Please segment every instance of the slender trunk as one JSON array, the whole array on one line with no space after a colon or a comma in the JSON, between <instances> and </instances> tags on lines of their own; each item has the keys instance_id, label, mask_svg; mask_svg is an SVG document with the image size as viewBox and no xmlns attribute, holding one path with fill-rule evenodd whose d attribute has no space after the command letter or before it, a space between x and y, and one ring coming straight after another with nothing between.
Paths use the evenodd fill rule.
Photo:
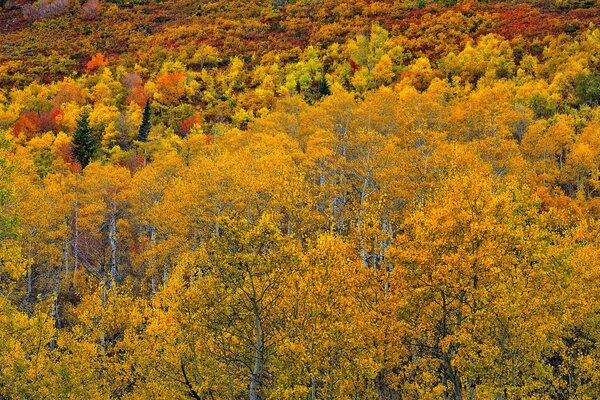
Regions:
<instances>
[{"instance_id":1,"label":"slender trunk","mask_svg":"<svg viewBox=\"0 0 600 400\"><path fill-rule=\"evenodd\" d=\"M444 394L444 398L448 399L457 400L462 400L463 398L462 388L460 376L457 370L452 366L451 361L451 355L453 351L451 348L443 357L442 373L443 379L442 378L443 385L447 387ZM448 386L449 382L452 386L452 390L449 390Z\"/></svg>"},{"instance_id":2,"label":"slender trunk","mask_svg":"<svg viewBox=\"0 0 600 400\"><path fill-rule=\"evenodd\" d=\"M102 267L101 273L104 277L104 282L102 286L101 300L102 310L101 319L104 320L106 311L107 301L107 291L110 286L110 279L107 277L106 272L104 267ZM101 338L100 338L102 353L102 364L103 362L102 371L104 372L105 368L104 364L105 356L107 352L107 342L106 331L102 331ZM101 326L104 325L102 321Z\"/></svg>"},{"instance_id":3,"label":"slender trunk","mask_svg":"<svg viewBox=\"0 0 600 400\"><path fill-rule=\"evenodd\" d=\"M30 300L33 293L33 263L29 263L27 267L27 290L25 300L28 301ZM29 240L27 250L27 259L32 259L32 242ZM35 235L33 230L29 232L29 236L32 237Z\"/></svg>"},{"instance_id":4,"label":"slender trunk","mask_svg":"<svg viewBox=\"0 0 600 400\"><path fill-rule=\"evenodd\" d=\"M368 262L369 254L365 246L363 236L360 232L360 228L362 224L365 210L365 206L368 186L369 180L369 174L363 179L363 185L360 198L360 207L358 219L356 223L357 227L358 232L359 230L360 246L361 265L364 269L368 267Z\"/></svg>"},{"instance_id":5,"label":"slender trunk","mask_svg":"<svg viewBox=\"0 0 600 400\"><path fill-rule=\"evenodd\" d=\"M442 383L446 388L443 394L444 399L453 400L462 400L463 398L461 382L458 372L451 366L449 358L444 357L446 358L443 363L442 379ZM452 390L449 390L448 385L450 382L452 386Z\"/></svg>"},{"instance_id":6,"label":"slender trunk","mask_svg":"<svg viewBox=\"0 0 600 400\"><path fill-rule=\"evenodd\" d=\"M202 400L202 397L197 393L189 379L187 375L187 373L185 369L185 363L183 359L181 361L181 368L182 374L184 378L184 382L188 389L189 396L194 399L197 400Z\"/></svg>"},{"instance_id":7,"label":"slender trunk","mask_svg":"<svg viewBox=\"0 0 600 400\"><path fill-rule=\"evenodd\" d=\"M379 266L378 262L379 260L377 252L377 248L379 244L378 242L378 238L376 237L374 238L373 239L373 251L371 255L371 266L373 270L373 271L377 271Z\"/></svg>"},{"instance_id":8,"label":"slender trunk","mask_svg":"<svg viewBox=\"0 0 600 400\"><path fill-rule=\"evenodd\" d=\"M361 264L361 265L363 268L367 268L368 266L368 253L364 247L364 245L361 240L360 250Z\"/></svg>"},{"instance_id":9,"label":"slender trunk","mask_svg":"<svg viewBox=\"0 0 600 400\"><path fill-rule=\"evenodd\" d=\"M452 367L451 366L452 375L454 390L454 396L455 400L462 400L463 398L462 387L460 377L457 371Z\"/></svg>"},{"instance_id":10,"label":"slender trunk","mask_svg":"<svg viewBox=\"0 0 600 400\"><path fill-rule=\"evenodd\" d=\"M222 357L225 363L225 371L227 375L227 380L229 396L229 400L234 400L235 396L234 395L234 389L232 373L230 365L230 356L229 358L227 347L224 336L220 336L221 345Z\"/></svg>"},{"instance_id":11,"label":"slender trunk","mask_svg":"<svg viewBox=\"0 0 600 400\"><path fill-rule=\"evenodd\" d=\"M384 298L388 297L390 286L390 278L393 267L390 261L386 259L386 252L391 243L391 239L393 235L392 230L391 224L388 223L387 219L384 215L382 218L382 230L384 233L384 239L380 243L380 252L379 254L380 260L385 267L386 277L384 284Z\"/></svg>"},{"instance_id":12,"label":"slender trunk","mask_svg":"<svg viewBox=\"0 0 600 400\"><path fill-rule=\"evenodd\" d=\"M469 399L471 400L475 400L475 393L476 385L472 378L470 378L468 379L469 391Z\"/></svg>"},{"instance_id":13,"label":"slender trunk","mask_svg":"<svg viewBox=\"0 0 600 400\"><path fill-rule=\"evenodd\" d=\"M314 368L314 343L311 343L310 350L310 374L311 372L310 380L311 400L315 400L317 399L316 392L316 382Z\"/></svg>"},{"instance_id":14,"label":"slender trunk","mask_svg":"<svg viewBox=\"0 0 600 400\"><path fill-rule=\"evenodd\" d=\"M254 350L255 354L254 359L254 365L250 385L250 400L260 400L260 395L262 380L263 356L263 336L261 322L260 313L256 304L255 303L253 308L255 320L255 337Z\"/></svg>"},{"instance_id":15,"label":"slender trunk","mask_svg":"<svg viewBox=\"0 0 600 400\"><path fill-rule=\"evenodd\" d=\"M335 379L335 368L339 357L337 353L331 354L330 352L330 360L328 374L329 381L328 394L327 398L333 400L334 398L334 390L336 382Z\"/></svg>"},{"instance_id":16,"label":"slender trunk","mask_svg":"<svg viewBox=\"0 0 600 400\"><path fill-rule=\"evenodd\" d=\"M54 322L54 325L58 330L61 326L59 307L59 301L60 279L60 270L58 267L55 271L55 280L53 293L52 312L52 318ZM50 349L52 350L56 349L57 345L56 335L50 342Z\"/></svg>"},{"instance_id":17,"label":"slender trunk","mask_svg":"<svg viewBox=\"0 0 600 400\"><path fill-rule=\"evenodd\" d=\"M65 276L68 280L69 272L69 246L68 239L66 239L65 242L63 251L64 265L64 270Z\"/></svg>"},{"instance_id":18,"label":"slender trunk","mask_svg":"<svg viewBox=\"0 0 600 400\"><path fill-rule=\"evenodd\" d=\"M156 281L155 273L153 272L152 271L151 282L151 287L152 297L154 298L157 292L157 288Z\"/></svg>"},{"instance_id":19,"label":"slender trunk","mask_svg":"<svg viewBox=\"0 0 600 400\"><path fill-rule=\"evenodd\" d=\"M61 328L61 324L59 308L59 301L60 279L60 269L56 269L54 286L53 295L53 304L52 315L56 328Z\"/></svg>"},{"instance_id":20,"label":"slender trunk","mask_svg":"<svg viewBox=\"0 0 600 400\"><path fill-rule=\"evenodd\" d=\"M102 300L102 307L103 309L106 308L107 296L107 290L110 286L110 280L105 277L104 279L104 283L102 287L102 294L101 292Z\"/></svg>"},{"instance_id":21,"label":"slender trunk","mask_svg":"<svg viewBox=\"0 0 600 400\"><path fill-rule=\"evenodd\" d=\"M156 267L153 257L149 261L150 263L149 268L152 274L151 277L151 286L152 298L154 299L156 292L157 294L156 272L157 274ZM155 249L156 247L156 229L154 226L150 226L149 231L149 237L152 248Z\"/></svg>"},{"instance_id":22,"label":"slender trunk","mask_svg":"<svg viewBox=\"0 0 600 400\"><path fill-rule=\"evenodd\" d=\"M32 284L33 278L33 266L34 265L30 264L27 269L27 289L26 298L28 299L31 297L33 288L33 282Z\"/></svg>"},{"instance_id":23,"label":"slender trunk","mask_svg":"<svg viewBox=\"0 0 600 400\"><path fill-rule=\"evenodd\" d=\"M73 273L73 277L72 281L74 287L75 283L75 276L77 271L78 265L79 256L78 249L79 237L78 224L78 206L79 204L78 187L77 183L78 179L78 174L76 177L76 195L74 209L74 229L73 248L74 252Z\"/></svg>"},{"instance_id":24,"label":"slender trunk","mask_svg":"<svg viewBox=\"0 0 600 400\"><path fill-rule=\"evenodd\" d=\"M323 161L319 159L318 164L319 174L317 186L322 187L325 185L326 181L326 176L324 172L324 168ZM318 211L322 213L325 211L326 206L321 196L319 196L317 207Z\"/></svg>"},{"instance_id":25,"label":"slender trunk","mask_svg":"<svg viewBox=\"0 0 600 400\"><path fill-rule=\"evenodd\" d=\"M110 277L112 282L116 282L117 278L117 232L116 215L114 211L111 213L111 217L109 225L109 240L111 249L110 270Z\"/></svg>"},{"instance_id":26,"label":"slender trunk","mask_svg":"<svg viewBox=\"0 0 600 400\"><path fill-rule=\"evenodd\" d=\"M442 385L447 388L447 381L445 372L442 372ZM443 395L443 400L449 400L448 391L446 390L444 390Z\"/></svg>"}]
</instances>

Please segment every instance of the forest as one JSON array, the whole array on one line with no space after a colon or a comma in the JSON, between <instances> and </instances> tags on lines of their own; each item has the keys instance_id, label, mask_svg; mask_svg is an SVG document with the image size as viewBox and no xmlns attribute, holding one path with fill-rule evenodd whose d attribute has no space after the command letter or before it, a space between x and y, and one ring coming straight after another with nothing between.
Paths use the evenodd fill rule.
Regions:
<instances>
[{"instance_id":1,"label":"forest","mask_svg":"<svg viewBox=\"0 0 600 400\"><path fill-rule=\"evenodd\" d=\"M510 1L436 0L276 0L249 2L233 0L0 0L0 400L59 399L441 400L600 399L600 28L600 2L592 0Z\"/></svg>"}]
</instances>

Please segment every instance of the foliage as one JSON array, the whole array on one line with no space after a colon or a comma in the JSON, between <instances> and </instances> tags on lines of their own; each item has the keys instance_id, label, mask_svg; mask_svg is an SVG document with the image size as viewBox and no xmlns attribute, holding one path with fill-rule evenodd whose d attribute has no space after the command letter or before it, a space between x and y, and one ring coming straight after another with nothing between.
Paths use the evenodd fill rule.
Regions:
<instances>
[{"instance_id":1,"label":"foliage","mask_svg":"<svg viewBox=\"0 0 600 400\"><path fill-rule=\"evenodd\" d=\"M151 113L150 102L148 101L145 106L143 111L142 120L136 139L141 142L145 142L148 141L149 134L151 129Z\"/></svg>"},{"instance_id":2,"label":"foliage","mask_svg":"<svg viewBox=\"0 0 600 400\"><path fill-rule=\"evenodd\" d=\"M73 135L72 142L72 147L73 155L81 165L82 169L86 167L92 159L98 147L98 141L94 132L90 126L89 117L89 111L85 108L77 121L77 126Z\"/></svg>"},{"instance_id":3,"label":"foliage","mask_svg":"<svg viewBox=\"0 0 600 400\"><path fill-rule=\"evenodd\" d=\"M598 6L586 1L523 2L425 1L351 1L199 2L178 0L97 3L91 0L30 24L8 9L0 13L0 350L0 398L171 399L498 399L597 398L600 391L600 246L600 115L598 92L600 42Z\"/></svg>"}]
</instances>

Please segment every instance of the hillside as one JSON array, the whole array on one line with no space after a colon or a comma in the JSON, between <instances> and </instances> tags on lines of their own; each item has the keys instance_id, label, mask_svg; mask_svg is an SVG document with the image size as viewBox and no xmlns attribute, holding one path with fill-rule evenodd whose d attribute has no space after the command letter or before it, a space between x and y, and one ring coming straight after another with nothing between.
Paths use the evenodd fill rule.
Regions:
<instances>
[{"instance_id":1,"label":"hillside","mask_svg":"<svg viewBox=\"0 0 600 400\"><path fill-rule=\"evenodd\" d=\"M19 0L10 0L11 8L2 12L0 61L10 65L1 81L4 88L37 80L47 81L82 72L87 61L98 52L108 55L118 64L130 67L137 63L155 74L165 58L182 56L186 48L210 45L216 47L223 57L262 58L268 53L283 52L289 58L297 57L298 50L310 45L322 48L334 43L342 43L358 34L368 32L372 23L377 23L394 35L404 35L407 40L406 49L416 56L426 56L434 59L450 51L462 48L469 39L475 39L488 33L497 33L510 40L520 38L532 47L546 36L564 33L572 36L587 29L590 23L597 24L599 19L597 6L585 8L537 8L527 3L513 4L498 2L471 2L453 7L431 4L419 8L408 2L339 2L335 0L311 2L293 2L276 7L269 2L247 4L243 2L227 1L211 3L198 3L194 1L170 0L157 2L146 0L126 2L115 1L102 4L95 0L79 5L65 6L58 17L45 17L42 10L25 20L23 9L28 5ZM43 0L50 5L64 0Z\"/></svg>"},{"instance_id":2,"label":"hillside","mask_svg":"<svg viewBox=\"0 0 600 400\"><path fill-rule=\"evenodd\" d=\"M595 399L600 395L600 109L600 2L589 0L517 1L399 1L277 0L263 2L168 0L0 0L0 399L445 399Z\"/></svg>"}]
</instances>

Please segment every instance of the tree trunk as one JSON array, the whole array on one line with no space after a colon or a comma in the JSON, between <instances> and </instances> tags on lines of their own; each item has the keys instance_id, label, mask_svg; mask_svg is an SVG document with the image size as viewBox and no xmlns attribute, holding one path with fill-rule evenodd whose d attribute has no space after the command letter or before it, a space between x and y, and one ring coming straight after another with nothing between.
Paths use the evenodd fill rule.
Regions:
<instances>
[{"instance_id":1,"label":"tree trunk","mask_svg":"<svg viewBox=\"0 0 600 400\"><path fill-rule=\"evenodd\" d=\"M463 398L462 387L460 377L458 373L455 368L451 364L450 354L445 354L443 362L443 383L447 389L445 392L445 398L455 400L462 400ZM452 390L448 390L448 383L452 383Z\"/></svg>"},{"instance_id":2,"label":"tree trunk","mask_svg":"<svg viewBox=\"0 0 600 400\"><path fill-rule=\"evenodd\" d=\"M476 385L473 379L469 378L468 380L469 388L469 396L470 400L475 400L475 393Z\"/></svg>"},{"instance_id":3,"label":"tree trunk","mask_svg":"<svg viewBox=\"0 0 600 400\"><path fill-rule=\"evenodd\" d=\"M65 242L63 251L64 265L64 270L65 276L68 280L69 272L69 246L68 239L66 239Z\"/></svg>"},{"instance_id":4,"label":"tree trunk","mask_svg":"<svg viewBox=\"0 0 600 400\"><path fill-rule=\"evenodd\" d=\"M75 283L75 277L77 270L79 258L78 247L79 239L78 241L79 236L78 227L78 206L79 202L78 191L78 185L76 185L76 195L74 209L74 226L73 249L74 253L73 272L73 277L72 281L74 287ZM78 175L76 175L76 184L78 180Z\"/></svg>"},{"instance_id":5,"label":"tree trunk","mask_svg":"<svg viewBox=\"0 0 600 400\"><path fill-rule=\"evenodd\" d=\"M152 272L151 281L151 288L152 298L154 299L156 292L157 294L157 289L156 276L157 272L154 257L149 260L150 263L149 268ZM152 226L150 226L149 231L149 237L153 250L156 246L156 229Z\"/></svg>"},{"instance_id":6,"label":"tree trunk","mask_svg":"<svg viewBox=\"0 0 600 400\"><path fill-rule=\"evenodd\" d=\"M26 298L28 299L31 297L33 289L33 265L30 264L27 269L27 289Z\"/></svg>"},{"instance_id":7,"label":"tree trunk","mask_svg":"<svg viewBox=\"0 0 600 400\"><path fill-rule=\"evenodd\" d=\"M316 392L316 381L314 369L314 343L311 343L310 350L310 382L311 400L315 400L317 399Z\"/></svg>"},{"instance_id":8,"label":"tree trunk","mask_svg":"<svg viewBox=\"0 0 600 400\"><path fill-rule=\"evenodd\" d=\"M263 357L263 336L261 324L260 313L256 304L255 303L253 308L255 319L255 333L254 354L255 352L254 361L254 365L250 385L250 400L260 400L260 396L262 381Z\"/></svg>"},{"instance_id":9,"label":"tree trunk","mask_svg":"<svg viewBox=\"0 0 600 400\"><path fill-rule=\"evenodd\" d=\"M117 280L117 235L116 216L114 212L112 212L110 221L109 226L109 240L111 249L110 270L110 278L114 284Z\"/></svg>"},{"instance_id":10,"label":"tree trunk","mask_svg":"<svg viewBox=\"0 0 600 400\"><path fill-rule=\"evenodd\" d=\"M55 280L53 292L52 313L52 318L55 326L58 330L61 326L59 307L59 301L60 279L60 270L58 267L55 271ZM56 349L57 345L56 337L51 340L50 345L50 349L52 350Z\"/></svg>"}]
</instances>

